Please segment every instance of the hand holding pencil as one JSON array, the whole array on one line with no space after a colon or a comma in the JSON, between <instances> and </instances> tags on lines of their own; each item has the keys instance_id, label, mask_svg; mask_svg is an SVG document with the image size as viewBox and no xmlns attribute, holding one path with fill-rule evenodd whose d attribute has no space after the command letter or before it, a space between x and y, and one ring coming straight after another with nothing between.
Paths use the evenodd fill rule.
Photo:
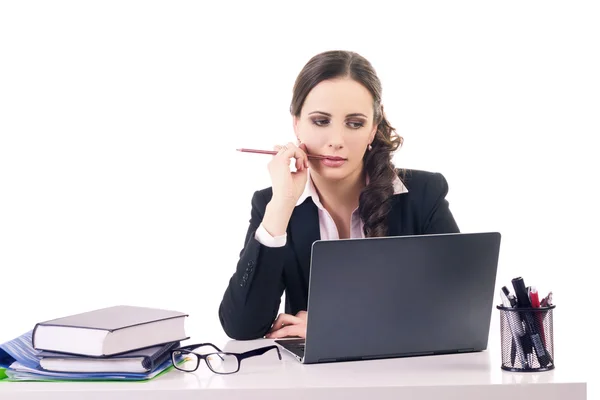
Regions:
<instances>
[{"instance_id":1,"label":"hand holding pencil","mask_svg":"<svg viewBox=\"0 0 600 400\"><path fill-rule=\"evenodd\" d=\"M267 205L263 219L262 224L269 234L273 236L277 236L285 234L293 210L299 198L303 192L308 178L307 171L309 167L309 163L305 145L301 143L300 148L291 142L284 146L275 146L274 151L243 149L238 149L238 151L263 154L272 154L273 156L268 166L272 184L272 196L271 200ZM295 158L295 165L296 171L290 170L290 160Z\"/></svg>"}]
</instances>

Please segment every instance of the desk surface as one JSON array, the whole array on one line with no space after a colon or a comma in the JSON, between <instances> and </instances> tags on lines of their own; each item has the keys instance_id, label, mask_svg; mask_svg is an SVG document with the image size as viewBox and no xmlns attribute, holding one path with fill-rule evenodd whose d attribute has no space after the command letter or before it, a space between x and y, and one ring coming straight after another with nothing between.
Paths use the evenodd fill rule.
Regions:
<instances>
[{"instance_id":1,"label":"desk surface","mask_svg":"<svg viewBox=\"0 0 600 400\"><path fill-rule=\"evenodd\" d=\"M311 400L336 396L346 399L364 399L366 395L379 399L405 398L416 399L478 399L495 400L542 399L546 400L563 399L577 400L586 399L586 368L576 368L558 356L556 370L537 373L513 373L500 370L499 350L493 346L487 351L476 353L309 365L303 365L282 349L281 362L274 351L243 361L241 370L235 374L226 376L213 374L203 362L195 373L172 371L154 380L140 383L115 382L93 383L45 383L39 382L0 383L0 399L106 399L199 399L305 399L310 396ZM227 351L239 352L274 343L271 339L250 341L216 341L216 345L225 344L222 348Z\"/></svg>"}]
</instances>

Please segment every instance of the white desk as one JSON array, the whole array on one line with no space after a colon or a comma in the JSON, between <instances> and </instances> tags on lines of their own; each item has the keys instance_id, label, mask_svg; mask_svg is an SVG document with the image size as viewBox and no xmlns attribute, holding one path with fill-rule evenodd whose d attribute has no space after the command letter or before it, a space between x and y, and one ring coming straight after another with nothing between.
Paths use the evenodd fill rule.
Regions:
<instances>
[{"instance_id":1,"label":"white desk","mask_svg":"<svg viewBox=\"0 0 600 400\"><path fill-rule=\"evenodd\" d=\"M455 355L433 356L313 365L302 365L282 349L282 361L278 360L274 349L261 356L244 360L238 373L226 376L213 374L203 362L196 373L173 371L152 381L141 383L36 383L0 383L0 399L88 400L105 399L115 400L128 399L154 400L159 399L255 399L259 400L330 399L335 397L345 399L442 399L529 400L534 399L553 400L560 399L579 400L586 399L586 368L579 370L557 355L557 368L552 371L537 373L514 373L501 370L497 341L490 343L490 348L485 352ZM267 339L246 342L224 341L213 343L226 351L239 352L273 343Z\"/></svg>"}]
</instances>

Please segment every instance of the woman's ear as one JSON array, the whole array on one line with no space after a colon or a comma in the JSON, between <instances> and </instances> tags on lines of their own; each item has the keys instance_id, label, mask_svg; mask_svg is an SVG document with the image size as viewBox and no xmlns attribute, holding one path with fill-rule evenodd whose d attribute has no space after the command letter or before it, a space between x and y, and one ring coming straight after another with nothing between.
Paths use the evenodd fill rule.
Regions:
<instances>
[{"instance_id":1,"label":"woman's ear","mask_svg":"<svg viewBox=\"0 0 600 400\"><path fill-rule=\"evenodd\" d=\"M299 130L298 126L299 122L299 118L295 116L293 116L293 127L296 138L297 138L298 142L301 142L299 135Z\"/></svg>"},{"instance_id":2,"label":"woman's ear","mask_svg":"<svg viewBox=\"0 0 600 400\"><path fill-rule=\"evenodd\" d=\"M374 140L376 133L377 133L378 125L374 124L373 128L369 136L369 143L372 143Z\"/></svg>"}]
</instances>

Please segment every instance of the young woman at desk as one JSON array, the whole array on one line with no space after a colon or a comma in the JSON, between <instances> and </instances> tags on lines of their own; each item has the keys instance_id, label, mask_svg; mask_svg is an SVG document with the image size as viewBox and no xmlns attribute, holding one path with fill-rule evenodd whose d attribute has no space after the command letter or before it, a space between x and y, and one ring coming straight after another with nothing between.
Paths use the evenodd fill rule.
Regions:
<instances>
[{"instance_id":1,"label":"young woman at desk","mask_svg":"<svg viewBox=\"0 0 600 400\"><path fill-rule=\"evenodd\" d=\"M249 227L239 261L219 307L219 318L228 337L240 340L294 336L305 337L311 245L318 240L459 232L445 196L448 190L447 182L441 174L415 170L398 171L391 162L392 154L402 143L402 139L386 119L381 100L381 84L371 64L363 57L353 52L331 51L316 55L303 68L296 80L290 109L297 142L275 147L276 153L268 164L272 187L254 193ZM285 313L277 316L284 289L286 293ZM295 159L295 172L290 170L290 159ZM308 157L313 155L328 156L324 158Z\"/></svg>"}]
</instances>

